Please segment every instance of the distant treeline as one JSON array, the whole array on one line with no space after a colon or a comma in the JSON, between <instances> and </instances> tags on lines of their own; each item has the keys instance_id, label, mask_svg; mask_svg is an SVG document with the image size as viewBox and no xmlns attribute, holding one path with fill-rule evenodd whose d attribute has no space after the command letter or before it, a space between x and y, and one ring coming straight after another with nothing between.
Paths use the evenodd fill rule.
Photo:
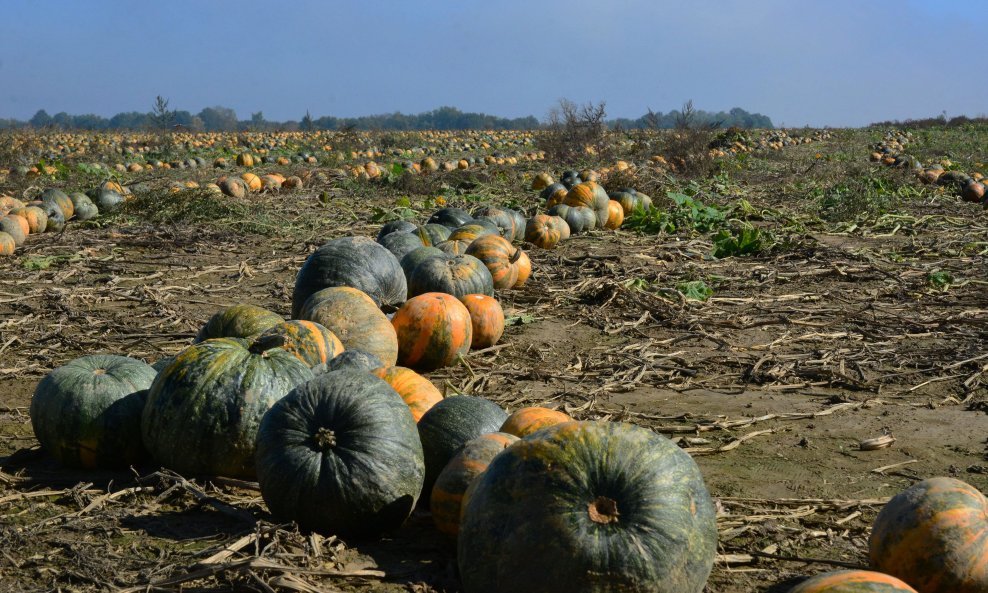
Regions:
<instances>
[{"instance_id":1,"label":"distant treeline","mask_svg":"<svg viewBox=\"0 0 988 593\"><path fill-rule=\"evenodd\" d=\"M973 118L962 115L953 117L948 119L945 114L936 117L916 119L896 120L891 120L873 123L868 126L886 128L892 127L899 128L911 128L915 129L939 127L956 127L971 124L988 124L988 117L982 115Z\"/></svg>"},{"instance_id":2,"label":"distant treeline","mask_svg":"<svg viewBox=\"0 0 988 593\"><path fill-rule=\"evenodd\" d=\"M453 107L444 107L417 114L396 113L347 118L324 116L315 118L307 113L300 119L280 122L267 120L261 112L252 113L250 119L240 120L233 109L219 106L205 108L195 115L188 111L160 109L147 113L135 112L119 113L109 118L93 114L73 115L63 112L52 115L41 109L29 120L0 119L0 129L123 130L165 129L184 128L189 130L231 132L249 130L267 131L274 130L338 130L346 128L361 130L431 130L538 129L542 124L534 116L506 118L480 113L463 112ZM693 120L695 124L717 124L721 127L760 128L773 128L771 120L766 116L736 108L726 112L694 111ZM620 118L608 121L611 128L634 129L650 127L675 128L681 113L674 110L664 114L660 113L648 114L637 119Z\"/></svg>"}]
</instances>

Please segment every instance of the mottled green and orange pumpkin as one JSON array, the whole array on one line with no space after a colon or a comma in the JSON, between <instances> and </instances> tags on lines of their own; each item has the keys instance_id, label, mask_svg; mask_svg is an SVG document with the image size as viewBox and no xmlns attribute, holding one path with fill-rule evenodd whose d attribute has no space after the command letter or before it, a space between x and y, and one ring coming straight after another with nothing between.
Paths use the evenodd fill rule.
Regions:
<instances>
[{"instance_id":1,"label":"mottled green and orange pumpkin","mask_svg":"<svg viewBox=\"0 0 988 593\"><path fill-rule=\"evenodd\" d=\"M359 350L375 355L387 366L392 366L397 362L398 350L398 341L391 322L372 299L361 291L355 288L341 286L323 289L311 295L300 310L299 318L319 323L335 334L346 350Z\"/></svg>"},{"instance_id":2,"label":"mottled green and orange pumpkin","mask_svg":"<svg viewBox=\"0 0 988 593\"><path fill-rule=\"evenodd\" d=\"M506 208L501 208L493 206L486 206L478 209L473 212L474 219L489 221L495 225L500 231L500 235L510 241L512 241L516 233L516 219L512 211Z\"/></svg>"},{"instance_id":3,"label":"mottled green and orange pumpkin","mask_svg":"<svg viewBox=\"0 0 988 593\"><path fill-rule=\"evenodd\" d=\"M557 217L540 214L530 218L526 225L525 240L543 249L553 249L562 238L562 234L557 224L552 219Z\"/></svg>"},{"instance_id":4,"label":"mottled green and orange pumpkin","mask_svg":"<svg viewBox=\"0 0 988 593\"><path fill-rule=\"evenodd\" d=\"M35 234L44 232L47 226L47 215L42 209L35 206L24 206L26 207L17 208L10 210L9 214L21 217L26 220L29 226L29 230L30 234Z\"/></svg>"},{"instance_id":5,"label":"mottled green and orange pumpkin","mask_svg":"<svg viewBox=\"0 0 988 593\"><path fill-rule=\"evenodd\" d=\"M567 422L544 429L518 441L497 455L472 486L464 508L459 531L457 559L464 593L527 593L623 591L646 591L660 593L698 593L704 588L717 552L716 511L698 468L690 456L669 440L645 428L623 423L599 422Z\"/></svg>"},{"instance_id":6,"label":"mottled green and orange pumpkin","mask_svg":"<svg viewBox=\"0 0 988 593\"><path fill-rule=\"evenodd\" d=\"M198 343L209 339L225 337L246 339L254 337L284 321L280 315L256 305L244 304L238 304L226 308L214 314L200 330L195 338L194 342Z\"/></svg>"},{"instance_id":7,"label":"mottled green and orange pumpkin","mask_svg":"<svg viewBox=\"0 0 988 593\"><path fill-rule=\"evenodd\" d=\"M262 495L273 515L283 521L295 521L303 528L330 534L360 537L374 536L401 526L413 509L422 490L424 471L423 453L411 412L395 391L383 380L368 373L343 370L324 374L294 389L265 414L257 436L257 473Z\"/></svg>"},{"instance_id":8,"label":"mottled green and orange pumpkin","mask_svg":"<svg viewBox=\"0 0 988 593\"><path fill-rule=\"evenodd\" d=\"M363 372L371 372L375 369L383 367L383 363L377 356L360 350L345 350L331 360L326 366L326 371L347 370L353 370Z\"/></svg>"},{"instance_id":9,"label":"mottled green and orange pumpkin","mask_svg":"<svg viewBox=\"0 0 988 593\"><path fill-rule=\"evenodd\" d=\"M401 366L379 367L370 372L386 381L399 395L409 408L415 421L418 422L425 413L443 399L442 393L426 378L411 369Z\"/></svg>"},{"instance_id":10,"label":"mottled green and orange pumpkin","mask_svg":"<svg viewBox=\"0 0 988 593\"><path fill-rule=\"evenodd\" d=\"M988 590L988 498L973 486L954 478L934 477L917 483L892 498L883 508L874 522L869 542L871 565L877 570L897 577L905 581L920 593L983 593Z\"/></svg>"},{"instance_id":11,"label":"mottled green and orange pumpkin","mask_svg":"<svg viewBox=\"0 0 988 593\"><path fill-rule=\"evenodd\" d=\"M573 420L570 416L560 411L542 407L523 407L512 413L501 427L500 431L520 437L524 437L544 428Z\"/></svg>"},{"instance_id":12,"label":"mottled green and orange pumpkin","mask_svg":"<svg viewBox=\"0 0 988 593\"><path fill-rule=\"evenodd\" d=\"M496 344L503 334L505 327L505 319L502 307L494 297L481 294L464 295L461 300L470 314L472 329L472 336L471 349L478 349L487 348Z\"/></svg>"},{"instance_id":13,"label":"mottled green and orange pumpkin","mask_svg":"<svg viewBox=\"0 0 988 593\"><path fill-rule=\"evenodd\" d=\"M459 531L461 508L466 490L475 479L486 470L492 459L499 453L518 440L517 436L501 432L495 432L482 435L466 442L440 473L432 489L430 500L430 509L433 521L438 530L448 536L456 538Z\"/></svg>"},{"instance_id":14,"label":"mottled green and orange pumpkin","mask_svg":"<svg viewBox=\"0 0 988 593\"><path fill-rule=\"evenodd\" d=\"M426 472L423 494L424 500L429 497L436 479L448 462L467 441L488 433L497 432L508 415L500 406L484 398L464 395L457 395L444 398L423 415L417 424L425 456Z\"/></svg>"},{"instance_id":15,"label":"mottled green and orange pumpkin","mask_svg":"<svg viewBox=\"0 0 988 593\"><path fill-rule=\"evenodd\" d=\"M7 216L0 217L0 231L9 235L15 246L20 246L24 243L30 230L24 230L27 226L26 221L22 218L18 216Z\"/></svg>"},{"instance_id":16,"label":"mottled green and orange pumpkin","mask_svg":"<svg viewBox=\"0 0 988 593\"><path fill-rule=\"evenodd\" d=\"M61 190L56 188L48 188L42 192L39 199L43 202L55 205L61 212L65 220L71 219L74 214L74 204L68 195Z\"/></svg>"},{"instance_id":17,"label":"mottled green and orange pumpkin","mask_svg":"<svg viewBox=\"0 0 988 593\"><path fill-rule=\"evenodd\" d=\"M613 200L609 200L608 211L608 218L604 225L605 228L613 230L620 228L623 223L625 216L624 210L621 204Z\"/></svg>"},{"instance_id":18,"label":"mottled green and orange pumpkin","mask_svg":"<svg viewBox=\"0 0 988 593\"><path fill-rule=\"evenodd\" d=\"M472 325L470 313L461 301L449 294L432 292L416 296L405 302L392 318L399 345L398 362L402 365L418 370L429 371L451 365L461 356L466 355L469 351L472 339Z\"/></svg>"},{"instance_id":19,"label":"mottled green and orange pumpkin","mask_svg":"<svg viewBox=\"0 0 988 593\"><path fill-rule=\"evenodd\" d=\"M793 588L789 593L917 593L914 589L904 582L892 576L877 572L861 570L849 570L820 574L803 581Z\"/></svg>"},{"instance_id":20,"label":"mottled green and orange pumpkin","mask_svg":"<svg viewBox=\"0 0 988 593\"><path fill-rule=\"evenodd\" d=\"M0 255L11 255L15 252L17 245L15 238L10 234L4 231L0 231Z\"/></svg>"},{"instance_id":21,"label":"mottled green and orange pumpkin","mask_svg":"<svg viewBox=\"0 0 988 593\"><path fill-rule=\"evenodd\" d=\"M474 242L477 238L487 235L499 235L499 230L492 222L485 220L474 220L469 223L458 228L452 231L447 240L452 241L465 241L470 243Z\"/></svg>"},{"instance_id":22,"label":"mottled green and orange pumpkin","mask_svg":"<svg viewBox=\"0 0 988 593\"><path fill-rule=\"evenodd\" d=\"M42 447L62 465L89 469L123 467L142 461L146 456L141 436L141 418L148 391L157 374L154 369L140 360L114 355L91 355L79 358L53 370L38 385L31 400L30 413L34 433Z\"/></svg>"},{"instance_id":23,"label":"mottled green and orange pumpkin","mask_svg":"<svg viewBox=\"0 0 988 593\"><path fill-rule=\"evenodd\" d=\"M410 276L408 283L408 295L411 297L431 292L440 292L452 295L458 298L468 294L485 294L492 295L494 289L492 275L483 262L472 256L464 254L451 256L426 258L415 267Z\"/></svg>"},{"instance_id":24,"label":"mottled green and orange pumpkin","mask_svg":"<svg viewBox=\"0 0 988 593\"><path fill-rule=\"evenodd\" d=\"M576 235L581 234L594 229L597 225L597 218L596 214L592 209L582 206L571 206L564 203L553 206L546 213L552 216L557 216L565 220L572 234Z\"/></svg>"},{"instance_id":25,"label":"mottled green and orange pumpkin","mask_svg":"<svg viewBox=\"0 0 988 593\"><path fill-rule=\"evenodd\" d=\"M500 290L513 288L517 284L519 277L523 275L527 277L530 273L530 261L527 262L528 270L523 270L527 259L522 259L523 251L513 245L506 239L497 235L487 235L480 237L473 241L467 249L466 254L476 257L485 265L490 273L494 288Z\"/></svg>"},{"instance_id":26,"label":"mottled green and orange pumpkin","mask_svg":"<svg viewBox=\"0 0 988 593\"><path fill-rule=\"evenodd\" d=\"M435 247L445 254L450 255L461 255L465 254L467 249L470 245L470 241L462 240L445 240L435 245Z\"/></svg>"},{"instance_id":27,"label":"mottled green and orange pumpkin","mask_svg":"<svg viewBox=\"0 0 988 593\"><path fill-rule=\"evenodd\" d=\"M280 347L294 355L311 368L321 364L325 364L344 351L344 346L335 334L323 325L316 322L304 320L290 320L280 322L261 333L258 339L264 339L276 337L282 338Z\"/></svg>"},{"instance_id":28,"label":"mottled green and orange pumpkin","mask_svg":"<svg viewBox=\"0 0 988 593\"><path fill-rule=\"evenodd\" d=\"M263 349L267 342L251 342L237 338L216 338L192 345L181 352L158 375L150 388L141 423L144 443L156 461L183 474L205 474L251 479L255 476L254 454L257 430L264 412L296 386L313 378L310 368L292 354L280 348Z\"/></svg>"}]
</instances>

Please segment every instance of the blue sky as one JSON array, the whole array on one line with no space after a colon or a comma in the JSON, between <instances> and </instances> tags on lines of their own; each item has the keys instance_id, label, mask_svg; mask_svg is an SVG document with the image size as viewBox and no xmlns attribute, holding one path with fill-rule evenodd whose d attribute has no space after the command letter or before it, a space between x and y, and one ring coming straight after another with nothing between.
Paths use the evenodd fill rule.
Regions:
<instances>
[{"instance_id":1,"label":"blue sky","mask_svg":"<svg viewBox=\"0 0 988 593\"><path fill-rule=\"evenodd\" d=\"M648 108L667 112L691 98L700 109L719 110L736 106L771 116L775 124L853 126L891 118L988 114L988 1L753 0L628 0L372 1L170 0L166 2L107 0L1 0L0 9L0 117L30 118L36 111L111 114L121 111L148 111L158 93L170 99L171 107L195 112L212 104L233 107L242 120L257 110L274 120L299 119L303 114L353 116L397 111L415 113L446 105L503 116L544 115L559 98L607 102L609 116L638 117Z\"/></svg>"}]
</instances>

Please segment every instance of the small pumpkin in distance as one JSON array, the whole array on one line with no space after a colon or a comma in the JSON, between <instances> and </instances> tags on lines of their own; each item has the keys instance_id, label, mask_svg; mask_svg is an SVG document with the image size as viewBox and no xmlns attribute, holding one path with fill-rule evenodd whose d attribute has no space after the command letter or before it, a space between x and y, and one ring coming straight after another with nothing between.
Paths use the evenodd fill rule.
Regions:
<instances>
[{"instance_id":1,"label":"small pumpkin in distance","mask_svg":"<svg viewBox=\"0 0 988 593\"><path fill-rule=\"evenodd\" d=\"M917 593L913 588L899 579L882 573L862 570L848 570L820 574L803 581L791 589L789 593Z\"/></svg>"},{"instance_id":2,"label":"small pumpkin in distance","mask_svg":"<svg viewBox=\"0 0 988 593\"><path fill-rule=\"evenodd\" d=\"M443 399L442 393L426 378L409 368L400 366L382 367L372 370L372 373L386 381L399 395L409 408L417 423L426 412Z\"/></svg>"},{"instance_id":3,"label":"small pumpkin in distance","mask_svg":"<svg viewBox=\"0 0 988 593\"><path fill-rule=\"evenodd\" d=\"M503 334L505 327L505 317L500 303L492 296L480 294L470 294L462 297L461 300L470 314L472 329L472 336L471 349L478 349L488 348L496 344Z\"/></svg>"},{"instance_id":4,"label":"small pumpkin in distance","mask_svg":"<svg viewBox=\"0 0 988 593\"><path fill-rule=\"evenodd\" d=\"M569 416L561 411L540 407L523 407L512 413L501 427L500 431L520 437L524 437L544 428L574 420Z\"/></svg>"},{"instance_id":5,"label":"small pumpkin in distance","mask_svg":"<svg viewBox=\"0 0 988 593\"><path fill-rule=\"evenodd\" d=\"M518 437L502 432L495 432L482 435L466 442L440 473L432 489L430 500L430 509L434 524L441 533L455 539L458 534L464 494L474 479L484 471L496 455L518 440Z\"/></svg>"},{"instance_id":6,"label":"small pumpkin in distance","mask_svg":"<svg viewBox=\"0 0 988 593\"><path fill-rule=\"evenodd\" d=\"M472 325L469 311L456 297L444 293L425 293L409 299L395 314L392 321L398 340L399 347L398 360L403 366L428 371L452 365L459 357L468 353L472 339Z\"/></svg>"}]
</instances>

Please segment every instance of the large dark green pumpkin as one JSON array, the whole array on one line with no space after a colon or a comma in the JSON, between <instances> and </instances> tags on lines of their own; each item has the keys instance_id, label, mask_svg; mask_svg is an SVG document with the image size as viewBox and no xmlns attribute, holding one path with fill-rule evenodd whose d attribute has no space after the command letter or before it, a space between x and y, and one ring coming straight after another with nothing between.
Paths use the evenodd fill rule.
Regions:
<instances>
[{"instance_id":1,"label":"large dark green pumpkin","mask_svg":"<svg viewBox=\"0 0 988 593\"><path fill-rule=\"evenodd\" d=\"M399 262L406 255L415 249L425 246L422 239L417 233L407 232L396 232L387 235L379 240L378 242L392 253Z\"/></svg>"},{"instance_id":2,"label":"large dark green pumpkin","mask_svg":"<svg viewBox=\"0 0 988 593\"><path fill-rule=\"evenodd\" d=\"M371 536L399 527L411 512L422 490L424 471L423 452L409 408L387 382L371 374L348 370L326 373L293 390L265 415L257 437L257 472L263 498L274 516L281 520L294 520L303 528L330 534Z\"/></svg>"},{"instance_id":3,"label":"large dark green pumpkin","mask_svg":"<svg viewBox=\"0 0 988 593\"><path fill-rule=\"evenodd\" d=\"M124 467L139 462L146 456L141 437L141 416L148 390L157 374L153 368L139 360L116 355L91 355L79 358L53 370L38 385L31 401L30 414L34 433L43 448L63 465L83 468Z\"/></svg>"},{"instance_id":4,"label":"large dark green pumpkin","mask_svg":"<svg viewBox=\"0 0 988 593\"><path fill-rule=\"evenodd\" d=\"M453 229L439 224L432 223L421 226L416 229L415 233L421 238L423 245L428 246L433 246L448 239Z\"/></svg>"},{"instance_id":5,"label":"large dark green pumpkin","mask_svg":"<svg viewBox=\"0 0 988 593\"><path fill-rule=\"evenodd\" d=\"M576 207L563 204L557 204L548 210L546 214L557 216L564 219L570 228L572 234L581 234L593 229L597 226L597 218L596 214L592 209L585 207Z\"/></svg>"},{"instance_id":6,"label":"large dark green pumpkin","mask_svg":"<svg viewBox=\"0 0 988 593\"><path fill-rule=\"evenodd\" d=\"M194 342L198 343L209 339L226 337L249 339L285 321L280 315L256 305L238 304L226 308L214 314L200 330L195 338Z\"/></svg>"},{"instance_id":7,"label":"large dark green pumpkin","mask_svg":"<svg viewBox=\"0 0 988 593\"><path fill-rule=\"evenodd\" d=\"M410 277L411 273L418 264L430 257L444 257L445 253L440 248L429 246L422 246L408 253L399 261L407 280Z\"/></svg>"},{"instance_id":8,"label":"large dark green pumpkin","mask_svg":"<svg viewBox=\"0 0 988 593\"><path fill-rule=\"evenodd\" d=\"M445 398L431 408L421 418L417 424L425 456L426 469L423 499L426 502L438 476L450 460L465 443L484 434L497 432L508 416L507 412L495 403L480 397L461 395Z\"/></svg>"},{"instance_id":9,"label":"large dark green pumpkin","mask_svg":"<svg viewBox=\"0 0 988 593\"><path fill-rule=\"evenodd\" d=\"M360 350L346 350L336 356L326 364L326 371L348 370L362 372L369 372L385 366L382 360L376 355Z\"/></svg>"},{"instance_id":10,"label":"large dark green pumpkin","mask_svg":"<svg viewBox=\"0 0 988 593\"><path fill-rule=\"evenodd\" d=\"M489 221L498 227L500 235L510 241L513 241L516 231L516 220L511 211L501 208L493 206L483 206L472 213L476 220L482 220Z\"/></svg>"},{"instance_id":11,"label":"large dark green pumpkin","mask_svg":"<svg viewBox=\"0 0 988 593\"><path fill-rule=\"evenodd\" d=\"M307 258L297 277L293 296L292 317L297 319L305 300L314 293L325 288L343 286L355 288L367 294L378 304L398 304L406 300L407 284L398 259L384 247L367 237L343 237L326 243Z\"/></svg>"},{"instance_id":12,"label":"large dark green pumpkin","mask_svg":"<svg viewBox=\"0 0 988 593\"><path fill-rule=\"evenodd\" d=\"M440 224L451 229L455 229L469 222L473 219L469 213L462 209L454 207L447 207L439 210L432 215L427 222L430 224Z\"/></svg>"},{"instance_id":13,"label":"large dark green pumpkin","mask_svg":"<svg viewBox=\"0 0 988 593\"><path fill-rule=\"evenodd\" d=\"M465 255L427 258L418 264L412 272L408 284L408 298L431 292L447 293L459 298L469 294L480 294L493 295L493 279L487 267L476 257Z\"/></svg>"},{"instance_id":14,"label":"large dark green pumpkin","mask_svg":"<svg viewBox=\"0 0 988 593\"><path fill-rule=\"evenodd\" d=\"M392 233L399 232L406 233L415 231L418 227L412 222L404 220L397 220L393 221L390 221L384 224L377 235L376 239L379 243L382 238Z\"/></svg>"},{"instance_id":15,"label":"large dark green pumpkin","mask_svg":"<svg viewBox=\"0 0 988 593\"><path fill-rule=\"evenodd\" d=\"M277 401L298 385L313 378L313 374L305 363L280 347L262 351L245 340L234 338L219 338L193 345L178 354L172 362L159 373L150 389L141 424L145 445L158 462L181 473L217 475L250 479L254 477L254 448L258 425L265 412Z\"/></svg>"},{"instance_id":16,"label":"large dark green pumpkin","mask_svg":"<svg viewBox=\"0 0 988 593\"><path fill-rule=\"evenodd\" d=\"M543 429L516 442L496 457L472 487L462 516L458 544L458 563L465 593L639 592L670 593L698 593L703 589L717 553L716 511L695 462L671 441L649 430L629 424L604 422L568 422Z\"/></svg>"}]
</instances>

